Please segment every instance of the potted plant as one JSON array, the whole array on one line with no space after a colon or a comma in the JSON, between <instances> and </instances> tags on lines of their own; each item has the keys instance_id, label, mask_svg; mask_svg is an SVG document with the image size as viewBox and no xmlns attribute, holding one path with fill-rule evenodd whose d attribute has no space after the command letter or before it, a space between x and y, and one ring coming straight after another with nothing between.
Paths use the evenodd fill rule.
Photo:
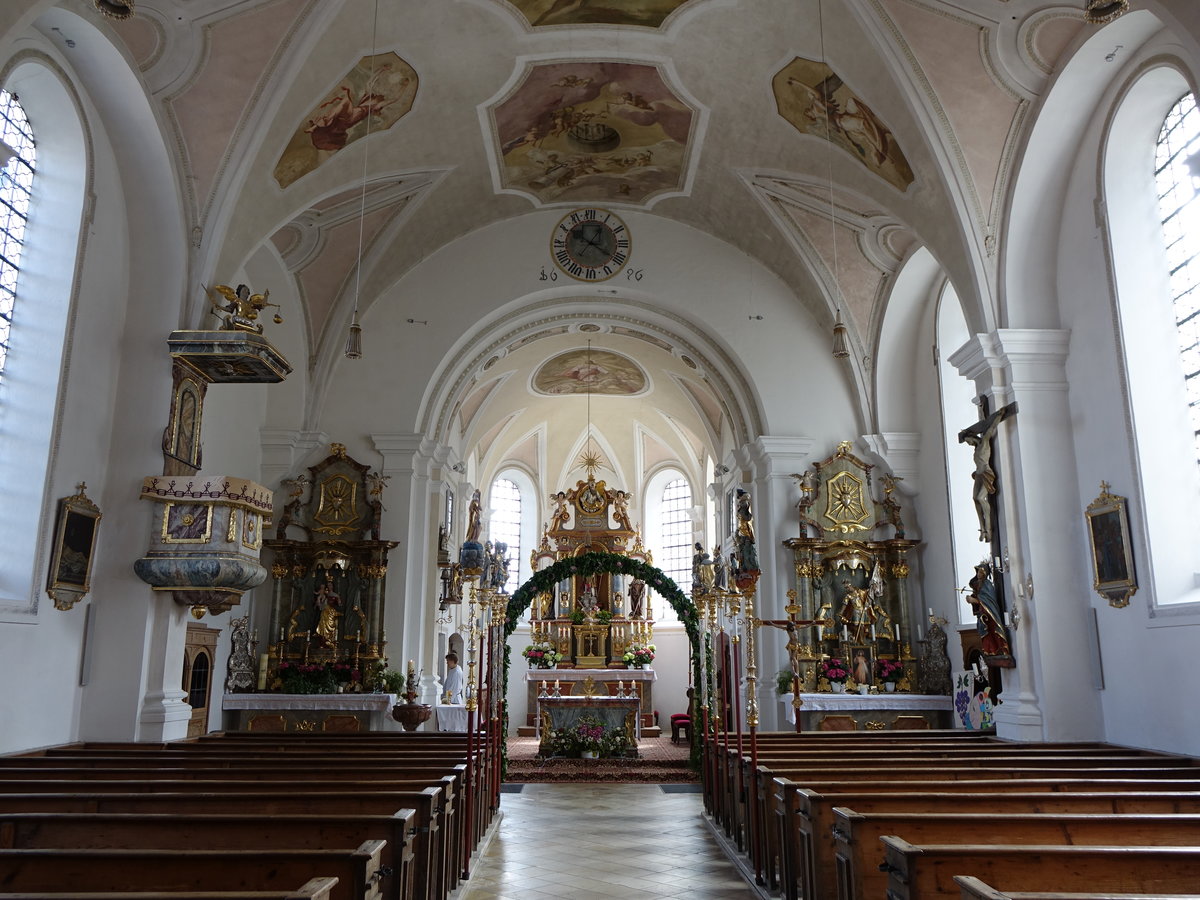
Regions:
<instances>
[{"instance_id":1,"label":"potted plant","mask_svg":"<svg viewBox=\"0 0 1200 900\"><path fill-rule=\"evenodd\" d=\"M904 676L904 667L902 662L886 659L879 659L877 665L877 674L883 684L886 692L895 692L898 683Z\"/></svg>"},{"instance_id":2,"label":"potted plant","mask_svg":"<svg viewBox=\"0 0 1200 900\"><path fill-rule=\"evenodd\" d=\"M655 644L644 645L638 644L631 644L626 650L622 657L623 662L631 668L641 669L653 662L655 655Z\"/></svg>"},{"instance_id":3,"label":"potted plant","mask_svg":"<svg viewBox=\"0 0 1200 900\"><path fill-rule=\"evenodd\" d=\"M597 759L604 744L605 726L593 716L583 715L573 729L575 741L582 759Z\"/></svg>"},{"instance_id":4,"label":"potted plant","mask_svg":"<svg viewBox=\"0 0 1200 900\"><path fill-rule=\"evenodd\" d=\"M818 667L818 679L825 679L829 684L831 691L835 693L843 693L845 689L845 683L849 676L849 670L843 661L839 658L829 658L821 661Z\"/></svg>"},{"instance_id":5,"label":"potted plant","mask_svg":"<svg viewBox=\"0 0 1200 900\"><path fill-rule=\"evenodd\" d=\"M776 693L780 696L793 692L794 684L794 673L790 667L784 667L777 672L776 677Z\"/></svg>"}]
</instances>

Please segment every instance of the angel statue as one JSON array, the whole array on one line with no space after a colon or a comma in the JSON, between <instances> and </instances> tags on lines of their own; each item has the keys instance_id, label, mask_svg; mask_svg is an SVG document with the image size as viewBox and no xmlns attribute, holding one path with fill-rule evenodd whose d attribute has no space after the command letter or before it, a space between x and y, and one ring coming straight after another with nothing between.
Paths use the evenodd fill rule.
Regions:
<instances>
[{"instance_id":1,"label":"angel statue","mask_svg":"<svg viewBox=\"0 0 1200 900\"><path fill-rule=\"evenodd\" d=\"M214 309L213 314L221 318L224 324L221 330L239 330L259 334L263 334L263 325L256 322L259 313L269 306L280 308L280 304L268 302L269 290L259 294L251 294L248 286L240 283L235 290L227 285L216 285L206 293ZM284 321L278 313L272 318L277 325ZM224 304L214 296L214 292L224 299Z\"/></svg>"}]
</instances>

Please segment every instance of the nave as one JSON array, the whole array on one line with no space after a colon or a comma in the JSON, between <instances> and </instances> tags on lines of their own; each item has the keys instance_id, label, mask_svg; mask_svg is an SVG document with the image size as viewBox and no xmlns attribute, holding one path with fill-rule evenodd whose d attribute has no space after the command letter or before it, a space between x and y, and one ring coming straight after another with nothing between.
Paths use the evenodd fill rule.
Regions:
<instances>
[{"instance_id":1,"label":"nave","mask_svg":"<svg viewBox=\"0 0 1200 900\"><path fill-rule=\"evenodd\" d=\"M684 785L616 784L529 784L507 786L501 803L502 817L487 849L479 858L461 900L548 900L569 897L573 900L610 900L623 897L690 898L697 900L741 900L758 896L743 880L732 862L720 850L703 818L701 794Z\"/></svg>"}]
</instances>

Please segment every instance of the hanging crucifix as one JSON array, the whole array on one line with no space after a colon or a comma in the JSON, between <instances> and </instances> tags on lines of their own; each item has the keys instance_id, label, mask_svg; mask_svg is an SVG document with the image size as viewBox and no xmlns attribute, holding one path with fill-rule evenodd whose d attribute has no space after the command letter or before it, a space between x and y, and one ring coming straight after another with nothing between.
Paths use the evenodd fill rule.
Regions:
<instances>
[{"instance_id":1,"label":"hanging crucifix","mask_svg":"<svg viewBox=\"0 0 1200 900\"><path fill-rule=\"evenodd\" d=\"M990 560L975 566L975 576L971 579L968 599L977 616L977 628L983 643L983 652L989 664L1003 668L1014 665L1004 612L1002 572L999 564L1002 554L999 544L999 510L992 500L997 491L997 476L992 464L995 449L994 438L1001 422L1018 412L1015 401L989 414L987 397L981 396L979 402L982 417L980 421L959 432L959 443L969 443L974 449L973 497L979 520L980 540L989 545ZM991 560L997 561L994 569Z\"/></svg>"}]
</instances>

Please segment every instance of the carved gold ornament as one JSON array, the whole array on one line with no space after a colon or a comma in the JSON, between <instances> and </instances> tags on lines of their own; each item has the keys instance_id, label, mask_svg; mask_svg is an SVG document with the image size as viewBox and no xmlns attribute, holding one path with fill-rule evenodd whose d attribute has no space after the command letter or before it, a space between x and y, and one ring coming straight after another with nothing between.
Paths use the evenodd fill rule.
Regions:
<instances>
[{"instance_id":1,"label":"carved gold ornament","mask_svg":"<svg viewBox=\"0 0 1200 900\"><path fill-rule=\"evenodd\" d=\"M841 471L828 480L827 508L823 516L833 525L830 529L844 534L849 532L866 530L865 522L870 516L864 498L864 485L862 480L848 471Z\"/></svg>"},{"instance_id":2,"label":"carved gold ornament","mask_svg":"<svg viewBox=\"0 0 1200 900\"><path fill-rule=\"evenodd\" d=\"M335 535L339 535L352 530L359 517L357 510L357 484L344 474L336 474L322 482L319 488L319 505L313 517L319 531Z\"/></svg>"}]
</instances>

